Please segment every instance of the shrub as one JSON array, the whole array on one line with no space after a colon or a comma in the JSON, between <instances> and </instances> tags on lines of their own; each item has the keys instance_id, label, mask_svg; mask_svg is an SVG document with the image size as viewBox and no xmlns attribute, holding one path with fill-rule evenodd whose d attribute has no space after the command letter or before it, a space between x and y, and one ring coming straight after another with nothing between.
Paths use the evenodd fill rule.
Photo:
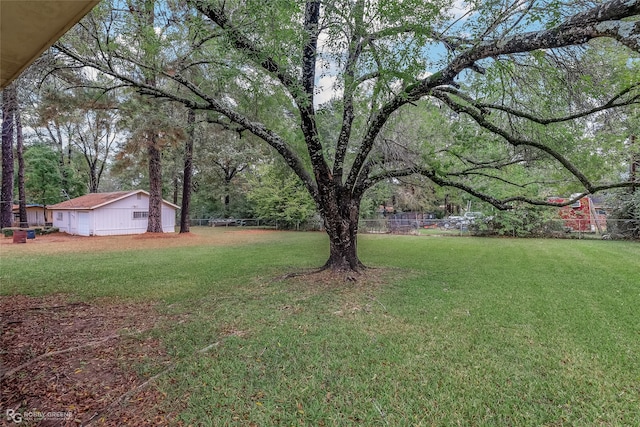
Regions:
<instances>
[{"instance_id":1,"label":"shrub","mask_svg":"<svg viewBox=\"0 0 640 427\"><path fill-rule=\"evenodd\" d=\"M284 173L271 166L260 178L255 180L251 191L247 197L254 203L254 213L260 218L276 220L279 228L286 229L296 229L308 223L313 223L313 218L317 211L313 200L305 189L303 184L298 177L288 172Z\"/></svg>"},{"instance_id":2,"label":"shrub","mask_svg":"<svg viewBox=\"0 0 640 427\"><path fill-rule=\"evenodd\" d=\"M523 237L567 237L564 227L563 222L559 219L556 208L524 205L519 205L509 211L500 211L488 221L481 222L477 222L470 226L471 231L478 235L489 235Z\"/></svg>"},{"instance_id":3,"label":"shrub","mask_svg":"<svg viewBox=\"0 0 640 427\"><path fill-rule=\"evenodd\" d=\"M608 199L608 202L612 207L608 217L607 226L608 235L613 238L634 239L640 239L640 191L631 192L625 191L621 191L615 194L611 194Z\"/></svg>"}]
</instances>

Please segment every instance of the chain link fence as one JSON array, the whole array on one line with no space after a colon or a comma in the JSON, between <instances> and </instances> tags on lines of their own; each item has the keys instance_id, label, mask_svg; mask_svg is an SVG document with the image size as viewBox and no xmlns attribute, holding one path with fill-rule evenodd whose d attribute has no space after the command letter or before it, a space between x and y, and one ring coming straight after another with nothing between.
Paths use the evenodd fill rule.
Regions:
<instances>
[{"instance_id":1,"label":"chain link fence","mask_svg":"<svg viewBox=\"0 0 640 427\"><path fill-rule=\"evenodd\" d=\"M190 226L221 227L241 227L267 229L286 230L309 231L322 230L322 224L316 219L305 221L299 221L295 220L285 221L273 219L247 218L242 219L236 218L217 218L215 219L190 219Z\"/></svg>"},{"instance_id":2,"label":"chain link fence","mask_svg":"<svg viewBox=\"0 0 640 427\"><path fill-rule=\"evenodd\" d=\"M384 233L395 234L404 234L420 236L500 236L554 238L581 239L599 239L622 240L640 238L640 221L636 220L607 219L606 222L597 223L587 220L574 219L569 222L561 219L548 221L529 228L525 225L520 224L516 227L510 228L504 224L495 224L490 220L440 219L426 219L422 220L402 219L377 219L373 220L361 220L359 224L359 231L363 233L380 234Z\"/></svg>"},{"instance_id":3,"label":"chain link fence","mask_svg":"<svg viewBox=\"0 0 640 427\"><path fill-rule=\"evenodd\" d=\"M380 218L382 219L360 220L359 225L359 232L367 234L398 234L422 236L496 236L583 239L623 240L640 238L640 220L632 220L610 219L596 223L592 221L576 219L568 220L559 219L545 221L541 224L530 225L520 224L511 228L503 223L495 224L490 219L472 220L461 218L437 219L408 219ZM289 221L285 222L271 219L262 219L250 218L242 219L230 218L228 219L190 219L190 226L215 227L238 227L281 230L318 231L323 229L321 220L317 219L310 221Z\"/></svg>"}]
</instances>

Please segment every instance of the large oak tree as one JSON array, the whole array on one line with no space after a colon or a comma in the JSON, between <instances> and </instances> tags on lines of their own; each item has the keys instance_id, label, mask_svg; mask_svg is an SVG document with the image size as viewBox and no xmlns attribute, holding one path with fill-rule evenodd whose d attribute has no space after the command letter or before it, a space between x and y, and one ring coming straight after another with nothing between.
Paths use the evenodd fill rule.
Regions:
<instances>
[{"instance_id":1,"label":"large oak tree","mask_svg":"<svg viewBox=\"0 0 640 427\"><path fill-rule=\"evenodd\" d=\"M598 79L598 70L581 66L591 50L602 48L599 39L614 41L608 47L630 57L618 67L637 68L640 48L640 0L614 0L596 4L589 2L516 0L508 2L486 1L352 0L294 1L187 0L166 2L156 8L154 49L163 52L162 61L149 61L145 50L127 43L126 28L118 25L124 12L104 6L78 28L76 34L56 46L71 61L89 66L113 77L115 85L128 85L146 95L180 102L195 110L207 110L231 128L252 133L274 148L305 185L322 215L330 243L330 255L325 267L337 270L357 270L363 267L357 255L357 234L360 203L366 190L383 181L418 176L436 185L460 189L502 210L515 202L546 203L542 193L531 191L545 186L538 180L545 168L555 181L564 181L586 194L633 183L605 181L582 167L598 151L589 135L589 120L609 108L624 111L638 103L640 80L637 73L623 82ZM323 132L321 128L327 95L340 117L333 132ZM83 38L82 48L73 42Z\"/></svg>"}]
</instances>

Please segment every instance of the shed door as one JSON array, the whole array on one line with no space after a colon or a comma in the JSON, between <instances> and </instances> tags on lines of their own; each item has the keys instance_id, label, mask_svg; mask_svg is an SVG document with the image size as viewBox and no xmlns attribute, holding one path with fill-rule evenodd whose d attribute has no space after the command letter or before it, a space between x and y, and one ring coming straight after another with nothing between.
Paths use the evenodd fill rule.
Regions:
<instances>
[{"instance_id":1,"label":"shed door","mask_svg":"<svg viewBox=\"0 0 640 427\"><path fill-rule=\"evenodd\" d=\"M89 236L90 230L90 216L88 212L79 212L78 221L78 234L84 236Z\"/></svg>"}]
</instances>

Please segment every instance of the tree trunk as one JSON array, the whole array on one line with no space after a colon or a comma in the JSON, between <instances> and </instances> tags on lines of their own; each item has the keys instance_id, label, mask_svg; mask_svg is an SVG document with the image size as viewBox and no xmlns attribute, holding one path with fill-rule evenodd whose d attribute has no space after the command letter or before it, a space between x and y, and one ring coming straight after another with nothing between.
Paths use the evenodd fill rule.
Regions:
<instances>
[{"instance_id":1,"label":"tree trunk","mask_svg":"<svg viewBox=\"0 0 640 427\"><path fill-rule=\"evenodd\" d=\"M640 168L640 155L636 152L634 152L634 149L636 138L635 134L630 136L631 157L630 166L630 177L629 182L638 182L638 171ZM634 194L636 190L635 186L630 188L631 193Z\"/></svg>"},{"instance_id":2,"label":"tree trunk","mask_svg":"<svg viewBox=\"0 0 640 427\"><path fill-rule=\"evenodd\" d=\"M341 200L339 198L332 200L326 200L326 209L322 211L326 231L329 237L330 245L330 253L329 258L322 269L330 269L334 271L359 271L365 268L358 257L357 250L357 236L360 204L360 200L349 198Z\"/></svg>"},{"instance_id":3,"label":"tree trunk","mask_svg":"<svg viewBox=\"0 0 640 427\"><path fill-rule=\"evenodd\" d=\"M149 189L150 197L149 201L148 222L147 232L159 233L163 233L161 216L162 206L162 180L161 157L161 152L158 146L158 137L156 133L152 131L148 144L149 180Z\"/></svg>"},{"instance_id":4,"label":"tree trunk","mask_svg":"<svg viewBox=\"0 0 640 427\"><path fill-rule=\"evenodd\" d=\"M176 205L178 204L178 200L179 188L180 187L179 182L179 176L177 172L174 172L172 180L173 187L172 198L172 203Z\"/></svg>"},{"instance_id":5,"label":"tree trunk","mask_svg":"<svg viewBox=\"0 0 640 427\"><path fill-rule=\"evenodd\" d=\"M226 175L224 181L224 195L223 199L224 203L224 218L228 218L229 216L230 200L230 183L231 179Z\"/></svg>"},{"instance_id":6,"label":"tree trunk","mask_svg":"<svg viewBox=\"0 0 640 427\"><path fill-rule=\"evenodd\" d=\"M189 222L191 193L192 188L193 150L195 119L195 111L189 108L187 121L188 125L188 133L185 145L184 171L183 174L183 186L181 212L180 225L180 233L185 233L189 232L190 226Z\"/></svg>"},{"instance_id":7,"label":"tree trunk","mask_svg":"<svg viewBox=\"0 0 640 427\"><path fill-rule=\"evenodd\" d=\"M25 176L25 164L23 154L24 141L22 127L20 108L16 92L14 107L14 112L16 131L16 154L18 162L18 177L19 211L19 215L20 227L29 227L27 216L26 205Z\"/></svg>"},{"instance_id":8,"label":"tree trunk","mask_svg":"<svg viewBox=\"0 0 640 427\"><path fill-rule=\"evenodd\" d=\"M67 199L70 199L71 197L68 191L69 187L68 182L68 169L66 168L65 153L63 145L63 140L61 130L61 124L56 125L57 138L60 157L59 161L59 165L61 173L61 187Z\"/></svg>"},{"instance_id":9,"label":"tree trunk","mask_svg":"<svg viewBox=\"0 0 640 427\"><path fill-rule=\"evenodd\" d=\"M161 216L162 206L162 173L161 162L162 158L158 130L151 127L146 131L147 137L147 146L149 179L149 190L150 196L149 200L148 221L147 232L156 233L163 233ZM155 0L143 0L140 11L141 25L145 31L154 28L155 19L154 10ZM145 83L151 87L156 87L157 83L156 76L152 70L146 70ZM143 52L145 59L153 63L157 61L155 54L148 44ZM145 39L145 43L153 43L153 40ZM154 108L151 108L151 114L157 113ZM146 99L147 102L151 103L154 101ZM150 123L154 123L153 119Z\"/></svg>"},{"instance_id":10,"label":"tree trunk","mask_svg":"<svg viewBox=\"0 0 640 427\"><path fill-rule=\"evenodd\" d=\"M97 160L90 159L92 160L88 160L89 172L89 193L98 193L99 181L97 169Z\"/></svg>"},{"instance_id":11,"label":"tree trunk","mask_svg":"<svg viewBox=\"0 0 640 427\"><path fill-rule=\"evenodd\" d=\"M14 175L13 137L14 123L13 99L15 96L15 84L11 84L3 90L2 115L2 179L0 197L0 228L9 227L12 225L13 190L14 182Z\"/></svg>"}]
</instances>

